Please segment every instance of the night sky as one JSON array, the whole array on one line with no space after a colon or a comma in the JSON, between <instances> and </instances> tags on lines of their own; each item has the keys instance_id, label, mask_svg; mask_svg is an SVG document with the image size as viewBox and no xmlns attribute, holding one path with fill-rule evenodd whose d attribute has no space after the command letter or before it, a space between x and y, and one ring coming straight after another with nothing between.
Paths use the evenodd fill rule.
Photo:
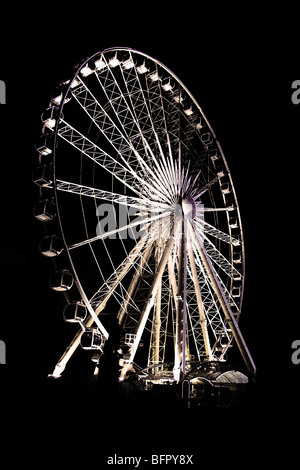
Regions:
<instances>
[{"instance_id":1,"label":"night sky","mask_svg":"<svg viewBox=\"0 0 300 470\"><path fill-rule=\"evenodd\" d=\"M278 16L262 17L260 12L220 12L217 19L214 9L204 14L202 9L185 10L180 6L154 12L130 14L125 7L121 13L116 6L86 10L83 14L51 8L37 11L18 11L26 20L17 23L13 13L6 13L10 28L1 32L1 79L6 82L7 104L0 107L1 131L1 229L0 254L2 273L0 288L0 339L6 342L7 364L1 366L1 384L4 395L2 411L9 421L26 428L29 416L42 416L54 423L57 415L54 406L43 394L45 378L62 351L60 345L65 343L66 328L62 321L63 298L50 290L48 280L52 267L48 260L39 256L38 245L42 234L41 225L34 220L32 211L38 194L30 178L36 162L35 142L41 131L40 115L47 108L53 90L63 78L70 75L73 67L84 58L108 47L124 46L139 50L159 60L174 72L188 88L200 105L216 134L229 165L240 208L245 240L246 270L245 292L240 327L258 369L257 389L259 397L256 416L249 413L243 422L259 422L263 413L267 417L263 424L270 433L273 416L299 415L298 395L300 367L291 363L291 343L300 337L298 295L298 193L299 127L300 107L291 102L291 83L299 77L299 63L293 34L295 27L292 18L279 20ZM195 453L196 437L188 448L187 438L181 437L181 449ZM63 397L55 390L57 402L66 401L73 390L64 391ZM126 433L125 421L130 420L126 412L118 435ZM121 437L115 437L115 452L122 448ZM94 399L86 409L102 409ZM145 414L139 426L144 430L148 418ZM218 422L219 416L215 411L209 422ZM112 409L113 423L120 419ZM173 436L165 422L167 436ZM111 433L115 432L115 424L111 423ZM181 426L185 419L182 415L179 421ZM87 410L86 419L91 419Z\"/></svg>"}]
</instances>

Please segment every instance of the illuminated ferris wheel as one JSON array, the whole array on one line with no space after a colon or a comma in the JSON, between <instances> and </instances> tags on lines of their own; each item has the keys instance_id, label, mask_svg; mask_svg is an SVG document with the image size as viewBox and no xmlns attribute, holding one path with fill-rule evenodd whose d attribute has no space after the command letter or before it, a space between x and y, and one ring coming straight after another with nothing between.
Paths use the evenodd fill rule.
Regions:
<instances>
[{"instance_id":1,"label":"illuminated ferris wheel","mask_svg":"<svg viewBox=\"0 0 300 470\"><path fill-rule=\"evenodd\" d=\"M45 223L47 234L40 244L40 253L55 259L56 269L50 281L52 289L66 293L67 302L63 314L65 322L78 323L78 331L55 366L52 376L59 378L78 347L91 350L99 359L110 337L109 316L115 318L122 329L119 352L119 381L125 380L133 372L145 383L181 382L197 364L219 363L226 361L228 349L236 343L250 374L255 374L255 366L238 326L244 289L244 246L239 208L230 172L219 143L200 107L182 82L163 64L143 53L127 48L110 48L92 56L78 65L70 79L62 81L42 117L43 129L37 148L39 162L32 178L39 187L40 199L34 210L35 217ZM50 226L55 218L59 232L53 233Z\"/></svg>"}]
</instances>

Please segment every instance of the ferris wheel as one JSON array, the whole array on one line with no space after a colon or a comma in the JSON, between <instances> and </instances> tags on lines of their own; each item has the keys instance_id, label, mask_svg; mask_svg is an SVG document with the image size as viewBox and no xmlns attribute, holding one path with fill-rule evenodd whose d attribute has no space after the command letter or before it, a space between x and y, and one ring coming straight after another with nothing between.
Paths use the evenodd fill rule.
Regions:
<instances>
[{"instance_id":1,"label":"ferris wheel","mask_svg":"<svg viewBox=\"0 0 300 470\"><path fill-rule=\"evenodd\" d=\"M54 290L64 292L67 300L63 315L64 321L78 324L78 331L55 366L52 376L59 377L78 348L91 350L98 359L111 335L109 317L115 318L122 329L120 349L119 381L123 380L133 371L147 382L162 383L166 380L180 382L197 363L225 362L229 348L236 344L250 374L255 374L255 366L238 325L244 291L244 245L239 207L229 169L219 143L199 105L181 81L163 64L143 53L127 48L110 48L91 56L77 65L71 77L62 81L42 117L42 133L37 144L38 162L32 179L39 187L40 199L34 210L35 217L46 225L47 233L40 245L41 253L55 260L56 269L49 283Z\"/></svg>"}]
</instances>

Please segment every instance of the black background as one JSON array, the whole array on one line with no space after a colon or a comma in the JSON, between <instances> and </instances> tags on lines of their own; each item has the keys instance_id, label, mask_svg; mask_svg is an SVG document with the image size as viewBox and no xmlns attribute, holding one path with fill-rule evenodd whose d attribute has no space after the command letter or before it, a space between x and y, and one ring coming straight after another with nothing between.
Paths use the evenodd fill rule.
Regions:
<instances>
[{"instance_id":1,"label":"black background","mask_svg":"<svg viewBox=\"0 0 300 470\"><path fill-rule=\"evenodd\" d=\"M0 406L7 442L22 448L22 456L32 463L56 454L61 448L69 460L83 454L100 469L110 454L135 455L158 453L194 453L198 459L207 454L213 457L215 449L229 460L239 449L255 463L263 449L265 458L283 451L288 455L293 448L293 427L299 418L298 398L300 366L291 363L291 343L300 337L298 297L298 197L299 123L300 107L291 103L291 83L299 77L296 36L297 25L292 11L271 11L264 13L257 7L223 8L198 4L189 5L129 4L121 7L117 4L92 6L87 3L79 5L56 6L52 3L38 8L20 7L5 13L7 25L1 32L1 79L6 82L8 104L0 107L1 131L1 224L0 339L6 342L8 364L0 366L2 394ZM30 178L36 162L35 142L41 131L40 115L47 108L53 90L80 60L111 46L126 46L142 51L159 60L173 71L189 89L202 108L213 128L225 154L231 172L239 203L245 239L246 261L245 294L240 326L258 369L257 402L238 416L231 410L215 410L208 414L192 416L187 410L164 415L161 411L110 409L108 414L96 396L73 397L76 390L53 391L55 401L45 391L44 381L61 351L58 346L64 341L65 328L62 319L63 300L50 290L48 282L51 266L39 256L38 245L42 230L31 214L37 193ZM280 446L282 436L288 438L289 448ZM149 428L158 425L156 439ZM18 457L10 450L11 460ZM71 400L74 409L67 406Z\"/></svg>"}]
</instances>

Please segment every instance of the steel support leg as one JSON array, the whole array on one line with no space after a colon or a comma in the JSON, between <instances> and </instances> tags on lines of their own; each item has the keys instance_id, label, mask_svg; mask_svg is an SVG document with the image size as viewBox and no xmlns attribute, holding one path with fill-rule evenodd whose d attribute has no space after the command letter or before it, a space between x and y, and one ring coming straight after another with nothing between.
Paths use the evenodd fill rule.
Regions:
<instances>
[{"instance_id":1,"label":"steel support leg","mask_svg":"<svg viewBox=\"0 0 300 470\"><path fill-rule=\"evenodd\" d=\"M256 371L256 367L248 349L237 322L231 310L218 279L217 275L213 267L204 247L200 242L192 226L189 223L189 232L194 243L198 251L205 269L216 294L221 306L224 313L226 319L230 327L246 366L248 370L251 375L255 375Z\"/></svg>"},{"instance_id":2,"label":"steel support leg","mask_svg":"<svg viewBox=\"0 0 300 470\"><path fill-rule=\"evenodd\" d=\"M160 284L162 275L165 269L169 256L174 245L177 234L178 228L178 222L176 221L173 227L173 229L160 260L159 265L150 290L149 296L141 313L140 319L137 327L135 340L132 346L131 346L129 359L125 363L122 369L120 376L120 380L124 379L128 370L132 367L132 364L145 327L149 314L153 306L156 294Z\"/></svg>"}]
</instances>

